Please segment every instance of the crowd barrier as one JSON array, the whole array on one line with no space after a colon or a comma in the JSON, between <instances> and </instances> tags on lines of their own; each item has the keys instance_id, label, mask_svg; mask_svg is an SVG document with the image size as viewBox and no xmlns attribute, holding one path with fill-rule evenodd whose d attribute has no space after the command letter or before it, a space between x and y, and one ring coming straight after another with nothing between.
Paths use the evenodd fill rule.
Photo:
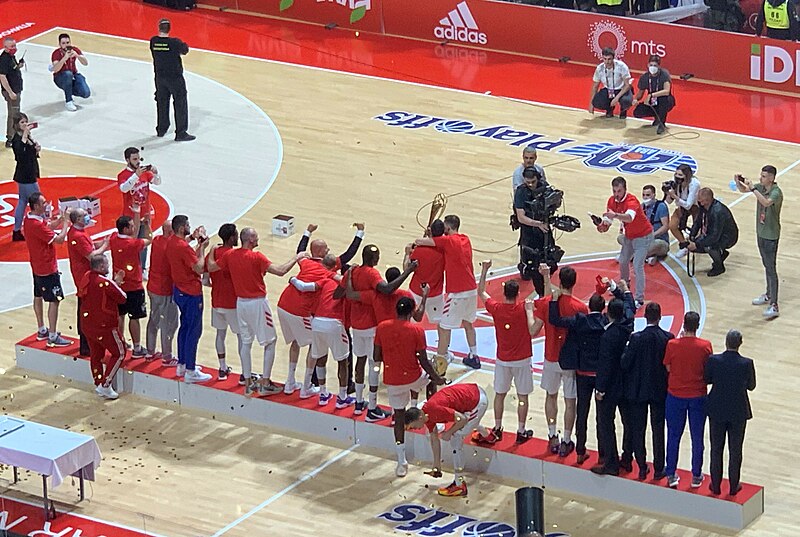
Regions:
<instances>
[{"instance_id":1,"label":"crowd barrier","mask_svg":"<svg viewBox=\"0 0 800 537\"><path fill-rule=\"evenodd\" d=\"M597 63L602 47L610 46L635 70L644 71L649 54L663 55L663 66L676 75L690 73L700 79L800 94L800 44L688 26L490 0L201 0L207 5L326 25L331 24L350 29L478 48L526 54L551 59L567 58L582 63Z\"/></svg>"}]
</instances>

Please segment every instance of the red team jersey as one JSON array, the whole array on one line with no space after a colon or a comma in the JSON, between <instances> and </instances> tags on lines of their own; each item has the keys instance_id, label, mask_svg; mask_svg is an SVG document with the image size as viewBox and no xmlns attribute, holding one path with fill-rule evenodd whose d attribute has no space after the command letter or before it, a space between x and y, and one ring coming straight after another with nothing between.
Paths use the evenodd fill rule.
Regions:
<instances>
[{"instance_id":1,"label":"red team jersey","mask_svg":"<svg viewBox=\"0 0 800 537\"><path fill-rule=\"evenodd\" d=\"M633 239L644 237L653 231L652 225L644 212L638 199L632 193L627 193L625 197L621 202L617 202L614 196L610 197L607 203L608 209L617 213L624 213L632 209L635 213L633 222L623 224L626 238Z\"/></svg>"},{"instance_id":2,"label":"red team jersey","mask_svg":"<svg viewBox=\"0 0 800 537\"><path fill-rule=\"evenodd\" d=\"M123 200L122 214L133 218L134 214L131 208L132 205L139 205L142 218L153 213L153 209L149 201L150 189L150 185L155 175L150 171L144 171L135 181L132 187L126 192L122 192ZM128 167L118 174L117 182L120 188L135 175L135 172Z\"/></svg>"},{"instance_id":3,"label":"red team jersey","mask_svg":"<svg viewBox=\"0 0 800 537\"><path fill-rule=\"evenodd\" d=\"M705 396L707 392L707 387L704 377L705 365L713 351L711 342L702 338L692 337L680 337L668 341L665 352L663 363L670 367L668 378L668 393L675 397L682 398L696 398Z\"/></svg>"},{"instance_id":4,"label":"red team jersey","mask_svg":"<svg viewBox=\"0 0 800 537\"><path fill-rule=\"evenodd\" d=\"M455 411L466 415L476 408L480 401L480 393L476 384L453 384L438 391L423 405L422 410L429 418L425 424L429 431L433 431L438 423L450 423L455 421Z\"/></svg>"},{"instance_id":5,"label":"red team jersey","mask_svg":"<svg viewBox=\"0 0 800 537\"><path fill-rule=\"evenodd\" d=\"M111 252L113 268L111 273L115 274L121 270L125 272L122 288L126 292L139 290L143 290L142 277L142 269L140 261L140 253L145 247L145 243L143 239L134 238L114 232L111 236L109 242L109 249Z\"/></svg>"},{"instance_id":6,"label":"red team jersey","mask_svg":"<svg viewBox=\"0 0 800 537\"><path fill-rule=\"evenodd\" d=\"M384 365L384 384L398 386L409 384L419 379L423 372L422 368L416 354L419 350L425 357L426 342L424 328L407 320L393 319L381 322L376 329L375 345L381 347L382 357Z\"/></svg>"},{"instance_id":7,"label":"red team jersey","mask_svg":"<svg viewBox=\"0 0 800 537\"><path fill-rule=\"evenodd\" d=\"M209 273L212 287L211 294L212 308L235 309L237 297L234 289L230 273L224 269ZM234 249L228 246L220 246L215 252L215 256L217 263ZM205 259L206 272L208 261L208 254Z\"/></svg>"},{"instance_id":8,"label":"red team jersey","mask_svg":"<svg viewBox=\"0 0 800 537\"><path fill-rule=\"evenodd\" d=\"M245 299L258 298L266 298L267 292L264 276L271 265L270 261L263 253L241 247L233 250L221 259L216 261L222 270L226 270L231 274L235 273L237 277L233 280L233 286L237 297Z\"/></svg>"},{"instance_id":9,"label":"red team jersey","mask_svg":"<svg viewBox=\"0 0 800 537\"><path fill-rule=\"evenodd\" d=\"M470 240L468 236L459 233L432 238L437 249L444 254L446 281L446 293L459 293L476 290L477 285L473 271L472 249Z\"/></svg>"},{"instance_id":10,"label":"red team jersey","mask_svg":"<svg viewBox=\"0 0 800 537\"><path fill-rule=\"evenodd\" d=\"M202 295L202 288L200 275L194 271L193 266L197 261L197 255L195 251L187 241L176 235L172 235L167 240L166 255L170 269L170 273L174 287L186 294L194 296Z\"/></svg>"},{"instance_id":11,"label":"red team jersey","mask_svg":"<svg viewBox=\"0 0 800 537\"><path fill-rule=\"evenodd\" d=\"M435 248L430 247L418 246L412 252L409 259L418 261L418 267L413 274L409 284L409 289L418 296L422 296L421 284L427 283L429 287L429 297L435 297L443 294L445 262L443 253Z\"/></svg>"},{"instance_id":12,"label":"red team jersey","mask_svg":"<svg viewBox=\"0 0 800 537\"><path fill-rule=\"evenodd\" d=\"M29 257L32 270L34 275L41 276L47 276L58 272L55 247L53 243L56 233L49 226L43 217L28 213L23 222L23 233L25 237L25 242L29 252Z\"/></svg>"},{"instance_id":13,"label":"red team jersey","mask_svg":"<svg viewBox=\"0 0 800 537\"><path fill-rule=\"evenodd\" d=\"M388 295L375 291L368 291L360 292L360 303L372 306L377 323L380 323L387 320L392 320L397 318L396 306L398 301L404 296L413 300L413 296L411 292L406 290L399 289Z\"/></svg>"},{"instance_id":14,"label":"red team jersey","mask_svg":"<svg viewBox=\"0 0 800 537\"><path fill-rule=\"evenodd\" d=\"M345 301L344 296L338 299L333 297L334 293L342 284L331 278L326 278L317 282L318 290L314 293L305 293L315 295L316 300L312 308L314 317L332 319L336 319L343 322L345 313Z\"/></svg>"},{"instance_id":15,"label":"red team jersey","mask_svg":"<svg viewBox=\"0 0 800 537\"><path fill-rule=\"evenodd\" d=\"M375 291L379 283L383 280L380 274L374 267L363 266L359 266L352 269L351 273L353 290L361 292L366 291ZM372 305L354 301L350 301L351 305L350 320L352 327L360 330L373 328L377 326L377 322Z\"/></svg>"},{"instance_id":16,"label":"red team jersey","mask_svg":"<svg viewBox=\"0 0 800 537\"><path fill-rule=\"evenodd\" d=\"M169 263L166 254L168 238L161 235L153 238L150 248L150 262L149 275L147 289L149 293L161 296L171 296L173 291L173 285L171 276Z\"/></svg>"},{"instance_id":17,"label":"red team jersey","mask_svg":"<svg viewBox=\"0 0 800 537\"><path fill-rule=\"evenodd\" d=\"M512 304L497 301L489 298L486 302L487 312L493 317L495 329L497 348L497 360L508 362L529 359L532 355L531 336L528 329L527 318L523 302Z\"/></svg>"},{"instance_id":18,"label":"red team jersey","mask_svg":"<svg viewBox=\"0 0 800 537\"><path fill-rule=\"evenodd\" d=\"M558 362L561 348L562 348L568 331L568 329L553 326L549 321L549 304L552 295L548 295L535 301L535 316L544 321L545 343L545 359L550 362ZM560 316L565 317L570 317L580 313L588 314L588 308L586 304L579 300L569 295L562 295L558 300Z\"/></svg>"},{"instance_id":19,"label":"red team jersey","mask_svg":"<svg viewBox=\"0 0 800 537\"><path fill-rule=\"evenodd\" d=\"M292 284L288 284L282 293L278 301L278 307L290 314L301 317L306 317L310 316L315 305L316 297L317 293L304 293L299 291ZM301 281L307 283L317 283L329 277L333 273L326 269L318 259L302 259L298 261L300 270L296 277Z\"/></svg>"},{"instance_id":20,"label":"red team jersey","mask_svg":"<svg viewBox=\"0 0 800 537\"><path fill-rule=\"evenodd\" d=\"M82 322L81 327L84 332L91 335L102 335L118 326L119 318L118 306L126 301L126 294L114 281L93 271L89 271L83 276L78 284L78 295L81 299L81 310Z\"/></svg>"},{"instance_id":21,"label":"red team jersey","mask_svg":"<svg viewBox=\"0 0 800 537\"><path fill-rule=\"evenodd\" d=\"M76 287L78 286L85 273L91 269L88 257L94 249L93 242L85 229L79 229L73 226L68 230L67 243L71 274Z\"/></svg>"}]
</instances>

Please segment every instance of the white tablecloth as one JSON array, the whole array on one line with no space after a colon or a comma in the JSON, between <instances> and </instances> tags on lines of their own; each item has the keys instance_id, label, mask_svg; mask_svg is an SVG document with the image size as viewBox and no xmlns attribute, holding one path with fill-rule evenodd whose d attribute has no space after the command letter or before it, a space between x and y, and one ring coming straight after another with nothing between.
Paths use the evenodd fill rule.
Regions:
<instances>
[{"instance_id":1,"label":"white tablecloth","mask_svg":"<svg viewBox=\"0 0 800 537\"><path fill-rule=\"evenodd\" d=\"M50 477L50 486L54 488L60 485L67 475L79 475L82 469L84 478L94 481L94 470L99 467L101 459L99 447L93 437L40 424L8 416L0 416L0 463L27 469Z\"/></svg>"}]
</instances>

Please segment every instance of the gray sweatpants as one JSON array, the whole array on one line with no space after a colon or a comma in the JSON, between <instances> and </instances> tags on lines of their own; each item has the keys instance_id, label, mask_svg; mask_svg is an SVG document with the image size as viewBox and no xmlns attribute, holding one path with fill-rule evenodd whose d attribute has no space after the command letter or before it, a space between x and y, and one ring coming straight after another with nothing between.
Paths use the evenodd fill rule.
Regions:
<instances>
[{"instance_id":1,"label":"gray sweatpants","mask_svg":"<svg viewBox=\"0 0 800 537\"><path fill-rule=\"evenodd\" d=\"M172 344L174 336L178 327L179 313L177 306L174 302L171 295L164 296L155 294L148 292L150 303L150 315L148 319L146 330L146 346L148 354L154 354L156 347L156 339L160 330L161 354L166 357L172 355Z\"/></svg>"}]
</instances>

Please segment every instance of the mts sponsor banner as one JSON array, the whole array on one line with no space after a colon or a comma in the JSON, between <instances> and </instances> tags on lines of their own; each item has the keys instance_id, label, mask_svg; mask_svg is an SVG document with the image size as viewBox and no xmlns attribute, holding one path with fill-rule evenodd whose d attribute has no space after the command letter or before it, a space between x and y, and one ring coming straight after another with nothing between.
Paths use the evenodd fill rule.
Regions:
<instances>
[{"instance_id":1,"label":"mts sponsor banner","mask_svg":"<svg viewBox=\"0 0 800 537\"><path fill-rule=\"evenodd\" d=\"M337 26L378 33L382 33L381 0L209 0L202 3L214 6L232 8L265 15L327 25L332 23Z\"/></svg>"},{"instance_id":2,"label":"mts sponsor banner","mask_svg":"<svg viewBox=\"0 0 800 537\"><path fill-rule=\"evenodd\" d=\"M800 44L680 25L613 17L590 13L487 0L381 0L384 32L389 34L475 47L529 54L547 58L569 57L573 61L599 64L602 47L611 47L633 70L644 71L650 54L663 56L663 65L675 75L690 73L699 78L717 81L800 93Z\"/></svg>"}]
</instances>

